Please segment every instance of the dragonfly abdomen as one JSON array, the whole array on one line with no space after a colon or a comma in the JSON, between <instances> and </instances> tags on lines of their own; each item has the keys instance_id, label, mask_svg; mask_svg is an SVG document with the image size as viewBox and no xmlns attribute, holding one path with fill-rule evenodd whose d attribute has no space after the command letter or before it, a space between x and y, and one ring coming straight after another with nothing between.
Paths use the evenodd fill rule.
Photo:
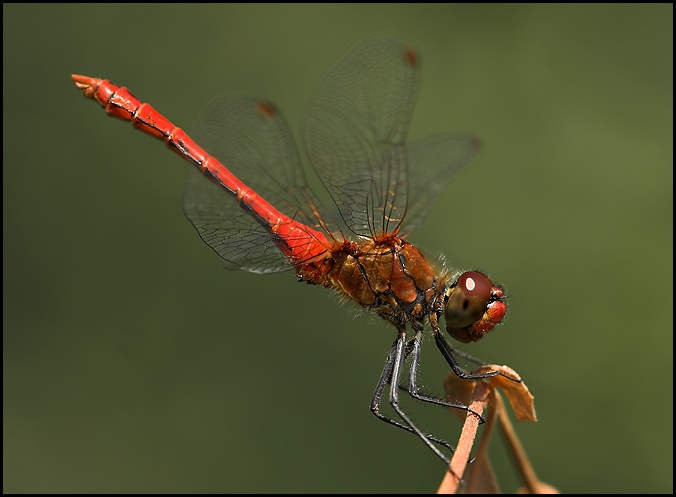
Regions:
<instances>
[{"instance_id":1,"label":"dragonfly abdomen","mask_svg":"<svg viewBox=\"0 0 676 497\"><path fill-rule=\"evenodd\" d=\"M198 145L182 130L148 104L140 101L125 88L113 84L107 80L78 75L72 75L73 80L86 96L98 102L110 115L130 122L138 129L165 142L169 148L183 157L199 169L206 178L220 186L231 195L235 196L240 206L252 215L275 240L281 252L288 258L292 265L297 266L303 262L322 257L330 245L323 234L286 216L254 192L221 163ZM271 107L259 103L261 112L272 113Z\"/></svg>"}]
</instances>

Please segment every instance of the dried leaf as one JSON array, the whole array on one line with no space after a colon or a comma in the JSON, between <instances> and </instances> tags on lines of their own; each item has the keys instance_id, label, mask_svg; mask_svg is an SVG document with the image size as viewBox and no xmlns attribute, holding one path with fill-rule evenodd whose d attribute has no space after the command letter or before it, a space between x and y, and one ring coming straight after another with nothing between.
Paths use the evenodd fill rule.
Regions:
<instances>
[{"instance_id":1,"label":"dried leaf","mask_svg":"<svg viewBox=\"0 0 676 497\"><path fill-rule=\"evenodd\" d=\"M457 493L470 494L500 494L501 492L491 465L487 455L485 453L476 456L474 462L468 466L464 476L466 485L460 486Z\"/></svg>"},{"instance_id":2,"label":"dried leaf","mask_svg":"<svg viewBox=\"0 0 676 497\"><path fill-rule=\"evenodd\" d=\"M506 395L518 421L537 421L534 405L534 398L523 381L517 382L509 378L521 379L515 371L507 366L490 365L486 365L479 368L476 372L480 373L484 372L498 370L503 374L493 376L488 379L489 384L494 388L500 388Z\"/></svg>"},{"instance_id":3,"label":"dried leaf","mask_svg":"<svg viewBox=\"0 0 676 497\"><path fill-rule=\"evenodd\" d=\"M498 370L501 374L482 380L468 380L462 379L453 374L446 376L445 383L448 400L468 406L474 413L481 414L487 409L485 429L472 465L466 466L477 432L479 420L474 414L458 409L450 409L454 414L464 420L462 433L448 471L437 493L501 493L487 456L487 448L495 423L499 420L499 425L508 447L513 462L525 485L519 493L559 493L556 489L538 480L512 427L503 402L497 389L502 390L508 398L518 420L537 421L533 402L534 398L517 373L507 366L485 365L474 372L481 373Z\"/></svg>"}]
</instances>

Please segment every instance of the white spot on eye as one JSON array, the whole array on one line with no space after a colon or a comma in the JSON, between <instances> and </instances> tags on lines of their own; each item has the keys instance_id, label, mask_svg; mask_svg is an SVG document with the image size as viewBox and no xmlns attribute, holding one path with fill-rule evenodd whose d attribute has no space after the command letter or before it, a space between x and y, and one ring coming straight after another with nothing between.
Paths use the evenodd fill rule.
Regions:
<instances>
[{"instance_id":1,"label":"white spot on eye","mask_svg":"<svg viewBox=\"0 0 676 497\"><path fill-rule=\"evenodd\" d=\"M468 291L472 291L475 289L476 285L475 281L470 277L469 276L466 280L465 284L466 288Z\"/></svg>"}]
</instances>

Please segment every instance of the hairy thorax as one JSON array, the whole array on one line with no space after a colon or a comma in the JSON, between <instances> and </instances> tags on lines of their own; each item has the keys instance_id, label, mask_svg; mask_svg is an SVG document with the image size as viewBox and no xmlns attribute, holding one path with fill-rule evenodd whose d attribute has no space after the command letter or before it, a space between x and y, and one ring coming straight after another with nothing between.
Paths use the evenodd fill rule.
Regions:
<instances>
[{"instance_id":1,"label":"hairy thorax","mask_svg":"<svg viewBox=\"0 0 676 497\"><path fill-rule=\"evenodd\" d=\"M347 241L336 243L329 252L331 255L321 263L321 270L315 272L311 278L303 276L304 271L298 271L301 279L333 288L337 290L366 308L374 311L400 329L408 323L415 329L421 329L435 296L437 282L433 271L421 253L415 246L392 234L384 234L361 244Z\"/></svg>"}]
</instances>

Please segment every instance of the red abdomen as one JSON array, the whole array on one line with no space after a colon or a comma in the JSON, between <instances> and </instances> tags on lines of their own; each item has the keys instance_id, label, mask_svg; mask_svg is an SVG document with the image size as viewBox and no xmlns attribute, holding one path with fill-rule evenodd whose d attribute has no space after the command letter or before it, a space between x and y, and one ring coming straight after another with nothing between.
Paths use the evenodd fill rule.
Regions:
<instances>
[{"instance_id":1,"label":"red abdomen","mask_svg":"<svg viewBox=\"0 0 676 497\"><path fill-rule=\"evenodd\" d=\"M323 258L330 244L322 233L283 214L253 191L233 174L220 162L205 151L184 132L147 103L143 103L131 94L126 88L117 86L106 80L78 75L72 75L75 84L84 91L85 96L98 102L109 115L131 122L138 129L165 142L168 146L195 166L210 180L222 187L224 191L235 197L240 206L249 212L277 242L278 248L297 269L307 261ZM257 101L250 110L267 119L273 119L277 117L275 108L267 102Z\"/></svg>"}]
</instances>

